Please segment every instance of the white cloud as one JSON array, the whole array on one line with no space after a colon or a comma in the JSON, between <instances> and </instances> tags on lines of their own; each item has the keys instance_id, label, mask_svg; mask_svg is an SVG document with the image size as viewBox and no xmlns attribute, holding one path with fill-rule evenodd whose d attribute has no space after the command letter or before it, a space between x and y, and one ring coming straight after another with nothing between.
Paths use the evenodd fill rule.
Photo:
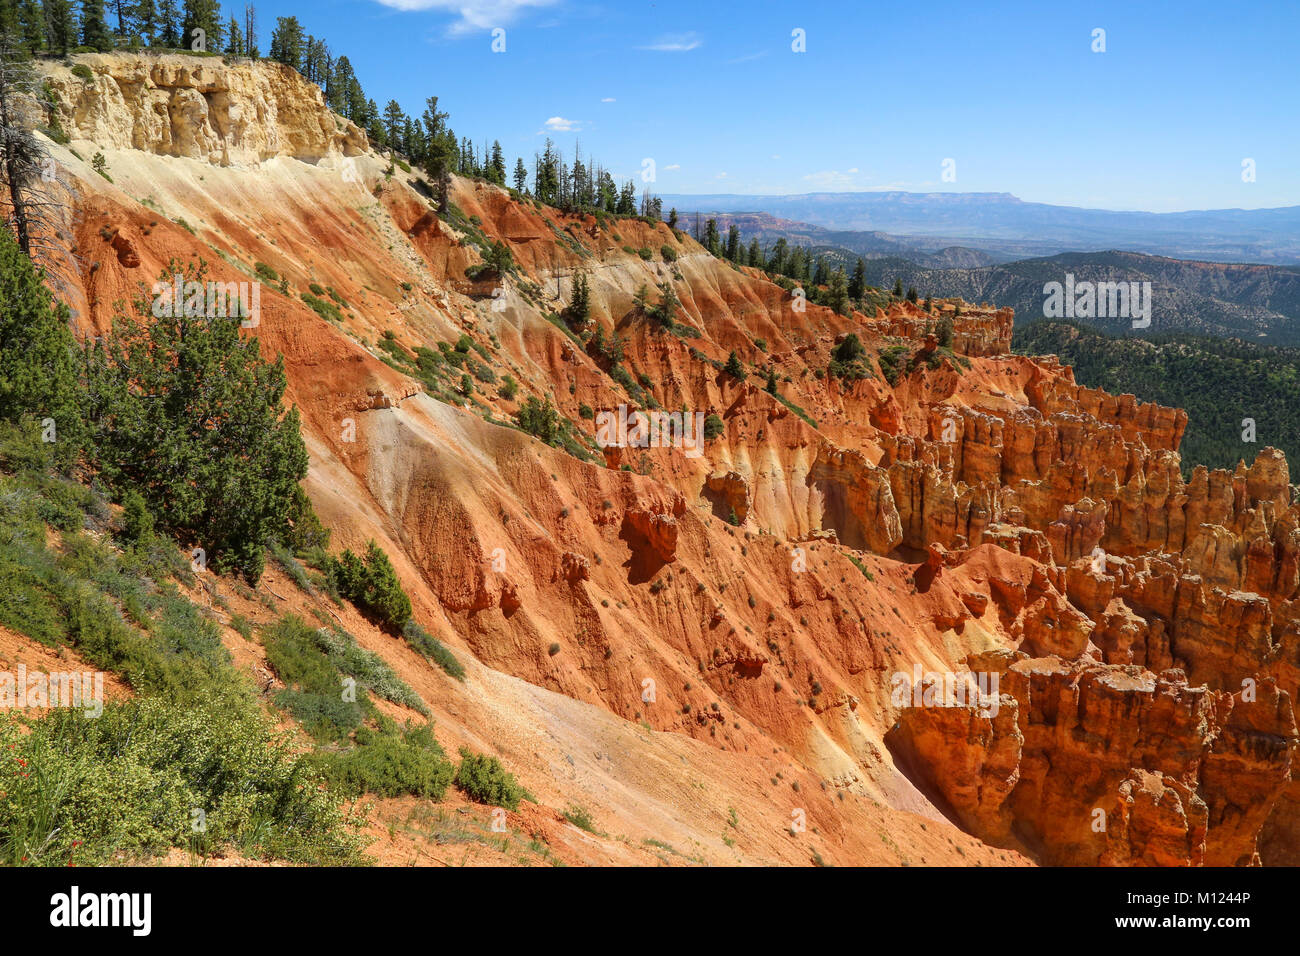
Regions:
<instances>
[{"instance_id":1,"label":"white cloud","mask_svg":"<svg viewBox=\"0 0 1300 956\"><path fill-rule=\"evenodd\" d=\"M718 179L722 179L727 178L728 174L727 172L721 172L714 178Z\"/></svg>"},{"instance_id":2,"label":"white cloud","mask_svg":"<svg viewBox=\"0 0 1300 956\"><path fill-rule=\"evenodd\" d=\"M640 48L640 49L664 52L683 52L693 50L702 45L702 41L695 32L676 34L665 34L660 37L652 44Z\"/></svg>"},{"instance_id":3,"label":"white cloud","mask_svg":"<svg viewBox=\"0 0 1300 956\"><path fill-rule=\"evenodd\" d=\"M616 99L612 97L606 97L601 100L602 103L611 103L616 102Z\"/></svg>"},{"instance_id":4,"label":"white cloud","mask_svg":"<svg viewBox=\"0 0 1300 956\"><path fill-rule=\"evenodd\" d=\"M456 14L459 18L448 27L448 34L460 35L509 25L524 9L550 6L557 0L376 0L381 4L400 11L442 11Z\"/></svg>"},{"instance_id":5,"label":"white cloud","mask_svg":"<svg viewBox=\"0 0 1300 956\"><path fill-rule=\"evenodd\" d=\"M666 171L677 170L681 169L680 164L672 164L662 167Z\"/></svg>"},{"instance_id":6,"label":"white cloud","mask_svg":"<svg viewBox=\"0 0 1300 956\"><path fill-rule=\"evenodd\" d=\"M729 65L733 65L748 62L762 58L767 55L767 50L755 53L749 54L725 61Z\"/></svg>"},{"instance_id":7,"label":"white cloud","mask_svg":"<svg viewBox=\"0 0 1300 956\"><path fill-rule=\"evenodd\" d=\"M857 167L853 167L846 171L850 174L856 174L860 171Z\"/></svg>"},{"instance_id":8,"label":"white cloud","mask_svg":"<svg viewBox=\"0 0 1300 956\"><path fill-rule=\"evenodd\" d=\"M581 124L579 121L568 119L558 116L554 116L545 121L544 126L546 130L554 132L573 132L581 129Z\"/></svg>"}]
</instances>

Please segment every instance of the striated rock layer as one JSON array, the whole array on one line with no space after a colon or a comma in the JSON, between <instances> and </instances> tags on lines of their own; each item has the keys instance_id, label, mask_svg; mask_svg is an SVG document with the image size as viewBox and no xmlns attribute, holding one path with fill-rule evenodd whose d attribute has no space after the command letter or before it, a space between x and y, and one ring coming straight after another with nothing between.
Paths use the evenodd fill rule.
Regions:
<instances>
[{"instance_id":1,"label":"striated rock layer","mask_svg":"<svg viewBox=\"0 0 1300 956\"><path fill-rule=\"evenodd\" d=\"M1045 863L1120 865L1300 863L1300 792L1291 775L1300 662L1300 515L1282 454L1266 448L1236 470L1180 474L1179 443L1190 424L1182 411L1082 387L1056 359L1010 355L1011 310L948 301L839 315L717 258L664 223L564 215L482 182L454 181L457 218L438 215L424 182L370 151L362 132L326 109L316 88L277 64L165 55L76 55L92 72L88 83L61 64L43 63L58 121L82 155L105 152L112 185L65 147L51 146L74 201L67 296L81 335L102 334L116 313L175 259L208 261L214 281L254 281L265 263L286 285L264 287L257 335L266 353L281 354L312 461L307 489L339 548L377 542L391 555L421 624L472 664L472 682L428 682L444 743L493 727L492 743L533 792L591 807L613 832L680 841L721 862L963 862L936 829L980 850L979 862L1019 861L947 826ZM694 454L679 447L598 447L592 413L626 406L713 414L723 427ZM566 452L506 426L527 396L550 400L582 454ZM464 273L482 261L481 236L506 244L519 270L497 289ZM637 306L637 290L671 282L682 307L670 334ZM591 324L578 332L557 322L577 270L590 278ZM831 350L852 332L864 343L866 376L850 381L830 374ZM465 337L478 372L465 399L437 357ZM589 735L616 723L645 749L629 758L594 748ZM946 684L943 696L894 692L917 668ZM587 338L595 328L624 344L620 377ZM957 694L957 671L982 675L988 695ZM340 306L329 320L305 303L315 285ZM643 758L665 739L682 755L648 765ZM721 369L732 352L751 374L740 382ZM952 319L951 347L939 347L937 325ZM807 834L790 834L794 810L809 818ZM375 644L394 660L410 648ZM519 393L490 385L511 375Z\"/></svg>"}]
</instances>

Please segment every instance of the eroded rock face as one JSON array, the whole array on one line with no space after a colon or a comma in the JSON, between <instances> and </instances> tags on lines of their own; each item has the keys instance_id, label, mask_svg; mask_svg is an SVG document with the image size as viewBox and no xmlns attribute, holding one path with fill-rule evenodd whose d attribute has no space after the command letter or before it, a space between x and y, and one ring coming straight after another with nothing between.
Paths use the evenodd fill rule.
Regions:
<instances>
[{"instance_id":1,"label":"eroded rock face","mask_svg":"<svg viewBox=\"0 0 1300 956\"><path fill-rule=\"evenodd\" d=\"M682 503L677 499L676 513L659 512L649 507L637 507L628 510L625 517L627 526L632 530L633 534L646 542L649 548L660 561L667 562L673 560L676 552L678 537L678 527L677 518L682 512Z\"/></svg>"},{"instance_id":2,"label":"eroded rock face","mask_svg":"<svg viewBox=\"0 0 1300 956\"><path fill-rule=\"evenodd\" d=\"M591 468L535 441L514 447L493 424L421 398L413 380L339 345L321 359L315 313L264 324L268 346L287 354L290 379L314 435L313 464L350 462L348 449L330 458L339 416L355 411L372 453L347 466L360 476L338 527L367 526L410 560L403 579L488 666L738 754L780 745L828 779L859 779L887 788L898 772L874 747L887 726L898 765L971 833L1046 861L1100 864L1300 863L1300 790L1290 779L1296 736L1292 706L1300 679L1300 512L1291 501L1287 463L1270 448L1236 471L1179 472L1184 412L1080 387L1054 359L1010 356L1011 311L962 304L947 357L930 330L956 303L938 303L934 314L904 302L871 316L791 312L780 287L719 263L684 239L682 305L714 358L763 336L782 374L782 394L819 422L815 428L760 389L735 383L690 355L691 342L629 329L627 367L650 380L661 407L715 408L729 424L698 461L663 454L626 472ZM109 148L144 150L149 169L189 176L187 166L154 156L239 165L285 156L328 166L365 147L364 134L327 113L315 87L277 65L150 54L75 58L93 70L89 85L54 63L47 66L65 130ZM613 407L600 370L549 322L520 304L516 336L502 335L503 348L581 429L578 402ZM393 224L429 262L413 279L447 321L479 336L461 277L474 257L418 196L384 193ZM457 204L503 242L539 288L571 254L544 212L513 202L505 191L457 180ZM593 251L594 312L602 323L627 313L634 290L658 268L620 250L672 241L665 228L624 220L619 242L593 220L554 215L561 228ZM999 676L998 709L893 707L878 692L884 676L912 654ZM822 376L830 346L854 329L873 357L902 338L911 367L892 387L879 376L850 384ZM158 265L172 251L107 201L101 277ZM331 277L350 301L392 283L391 235L372 233ZM676 679L669 706L640 712L645 662ZM480 398L501 415L513 410L485 392ZM429 328L413 322L408 342L422 342ZM552 637L564 641L564 655L545 654ZM810 738L829 745L809 755Z\"/></svg>"},{"instance_id":3,"label":"eroded rock face","mask_svg":"<svg viewBox=\"0 0 1300 956\"><path fill-rule=\"evenodd\" d=\"M223 165L251 165L282 155L314 163L326 158L356 156L368 149L366 134L352 122L335 116L325 107L322 91L291 68L269 60L237 60L230 66L196 56L144 53L128 57L111 54L79 54L71 59L93 72L90 81L85 81L60 64L44 63L40 67L57 101L58 122L73 141L89 140L104 148L129 149Z\"/></svg>"},{"instance_id":4,"label":"eroded rock face","mask_svg":"<svg viewBox=\"0 0 1300 956\"><path fill-rule=\"evenodd\" d=\"M1289 782L1290 760L1298 736L1289 696L1267 682L1256 701L1188 685L1180 671L1154 675L1138 666L1116 667L1050 656L1015 660L1001 676L1002 705L995 717L984 716L974 707L906 707L901 713L896 740L924 769L925 781L941 791L965 825L991 843L1033 851L1046 863L1061 865L1238 865L1254 861L1259 830Z\"/></svg>"},{"instance_id":5,"label":"eroded rock face","mask_svg":"<svg viewBox=\"0 0 1300 956\"><path fill-rule=\"evenodd\" d=\"M960 551L988 543L1039 563L1034 579L991 575L986 583L1007 637L1024 656L1004 669L1001 693L1014 702L1015 726L970 709L904 708L895 734L900 756L948 800L960 820L983 837L1060 864L1235 865L1255 862L1300 863L1300 788L1291 782L1290 762L1298 740L1291 706L1300 687L1300 505L1292 501L1287 462L1268 447L1233 472L1199 469L1185 482L1176 451L1187 422L1183 412L1077 386L1042 362L1025 386L1028 405L936 403L927 409L924 436L898 435L888 444L880 467L888 473L905 546L922 549L935 541Z\"/></svg>"}]
</instances>

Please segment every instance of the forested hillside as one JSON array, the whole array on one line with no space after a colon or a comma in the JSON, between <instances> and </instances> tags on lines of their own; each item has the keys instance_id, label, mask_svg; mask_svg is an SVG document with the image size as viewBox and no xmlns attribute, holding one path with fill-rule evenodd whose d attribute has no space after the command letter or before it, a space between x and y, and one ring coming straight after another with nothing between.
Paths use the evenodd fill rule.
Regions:
<instances>
[{"instance_id":1,"label":"forested hillside","mask_svg":"<svg viewBox=\"0 0 1300 956\"><path fill-rule=\"evenodd\" d=\"M1148 340L1131 337L1112 337L1066 322L1040 322L1018 327L1012 344L1016 352L1032 355L1055 354L1073 368L1078 382L1114 393L1131 393L1143 400L1185 408L1190 419L1181 448L1185 475L1197 464L1233 469L1240 458L1250 462L1258 449L1271 444L1292 456L1300 447L1300 349L1270 347L1235 340L1173 335ZM1243 439L1246 418L1255 422L1255 444Z\"/></svg>"}]
</instances>

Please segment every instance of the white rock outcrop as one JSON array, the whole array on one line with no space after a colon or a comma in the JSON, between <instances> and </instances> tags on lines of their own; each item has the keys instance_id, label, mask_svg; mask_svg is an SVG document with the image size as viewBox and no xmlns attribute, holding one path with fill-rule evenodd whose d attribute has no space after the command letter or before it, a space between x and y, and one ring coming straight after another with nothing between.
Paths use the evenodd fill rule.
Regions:
<instances>
[{"instance_id":1,"label":"white rock outcrop","mask_svg":"<svg viewBox=\"0 0 1300 956\"><path fill-rule=\"evenodd\" d=\"M361 155L368 148L367 134L355 124L329 111L320 89L291 68L269 60L231 59L229 66L220 59L177 54L144 53L79 54L70 58L73 66L84 66L92 72L89 79L73 74L73 67L63 63L46 63L41 68L55 99L59 125L73 142L88 141L105 148L139 150L165 156L183 157L220 165L252 165L282 155L313 163L329 157Z\"/></svg>"}]
</instances>

